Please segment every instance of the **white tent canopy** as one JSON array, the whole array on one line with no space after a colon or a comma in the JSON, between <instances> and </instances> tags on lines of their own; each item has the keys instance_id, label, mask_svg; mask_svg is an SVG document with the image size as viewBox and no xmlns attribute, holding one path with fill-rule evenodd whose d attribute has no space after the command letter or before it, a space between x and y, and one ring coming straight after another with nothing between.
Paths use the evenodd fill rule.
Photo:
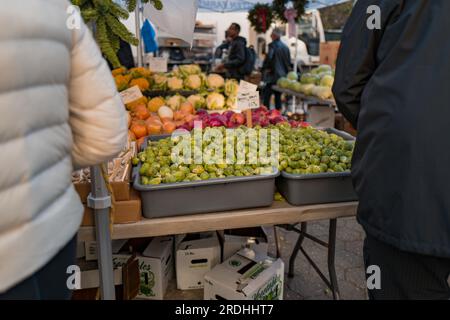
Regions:
<instances>
[{"instance_id":1,"label":"white tent canopy","mask_svg":"<svg viewBox=\"0 0 450 320\"><path fill-rule=\"evenodd\" d=\"M248 11L253 8L255 4L259 3L264 4L269 4L273 2L270 0L198 0L199 11L229 12L233 12ZM309 0L306 6L307 10L317 9L345 2L350 0Z\"/></svg>"},{"instance_id":2,"label":"white tent canopy","mask_svg":"<svg viewBox=\"0 0 450 320\"><path fill-rule=\"evenodd\" d=\"M164 0L163 3L164 7L163 10L157 10L150 4L145 5L144 8L143 17L148 19L161 30L173 36L181 39L189 43L192 43L198 5L197 0L185 0L181 1L177 0Z\"/></svg>"}]
</instances>

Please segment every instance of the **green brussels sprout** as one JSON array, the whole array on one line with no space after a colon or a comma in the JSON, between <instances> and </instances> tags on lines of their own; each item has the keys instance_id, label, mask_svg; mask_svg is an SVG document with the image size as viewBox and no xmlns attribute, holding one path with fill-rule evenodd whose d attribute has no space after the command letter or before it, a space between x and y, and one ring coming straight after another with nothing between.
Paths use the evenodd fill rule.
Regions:
<instances>
[{"instance_id":1,"label":"green brussels sprout","mask_svg":"<svg viewBox=\"0 0 450 320\"><path fill-rule=\"evenodd\" d=\"M162 180L161 178L154 178L150 180L148 184L155 185L161 184Z\"/></svg>"},{"instance_id":2,"label":"green brussels sprout","mask_svg":"<svg viewBox=\"0 0 450 320\"><path fill-rule=\"evenodd\" d=\"M196 165L192 168L194 169L191 169L192 173L197 174L195 175L199 175L205 171L204 167L201 165Z\"/></svg>"},{"instance_id":3,"label":"green brussels sprout","mask_svg":"<svg viewBox=\"0 0 450 320\"><path fill-rule=\"evenodd\" d=\"M200 179L203 180L208 180L210 178L210 174L209 176L208 172L202 172L200 175Z\"/></svg>"}]
</instances>

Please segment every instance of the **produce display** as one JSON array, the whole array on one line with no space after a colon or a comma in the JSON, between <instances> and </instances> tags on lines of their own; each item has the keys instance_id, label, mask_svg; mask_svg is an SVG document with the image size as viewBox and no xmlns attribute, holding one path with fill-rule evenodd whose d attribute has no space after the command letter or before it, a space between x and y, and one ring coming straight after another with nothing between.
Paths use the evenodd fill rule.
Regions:
<instances>
[{"instance_id":1,"label":"produce display","mask_svg":"<svg viewBox=\"0 0 450 320\"><path fill-rule=\"evenodd\" d=\"M223 126L229 128L236 128L242 125L247 125L247 120L244 114L228 110L222 114L218 113L209 113L205 110L197 110L195 121L202 121L202 127L219 127ZM279 110L268 110L266 107L262 106L260 108L252 110L252 121L253 125L263 127L287 122ZM299 122L292 122L291 125L295 126L299 125Z\"/></svg>"},{"instance_id":2,"label":"produce display","mask_svg":"<svg viewBox=\"0 0 450 320\"><path fill-rule=\"evenodd\" d=\"M280 126L280 157L279 170L294 174L313 174L329 172L343 172L351 169L351 161L354 144L334 134L330 134L324 131L312 128L312 127L293 128L289 126Z\"/></svg>"},{"instance_id":3,"label":"produce display","mask_svg":"<svg viewBox=\"0 0 450 320\"><path fill-rule=\"evenodd\" d=\"M312 174L350 171L353 148L353 143L345 140L335 134L308 127L293 128L286 123L280 123L276 125L270 125L269 128L279 130L280 134L279 170L294 174ZM173 183L183 181L192 181L239 176L248 176L273 172L273 167L259 163L251 165L225 164L205 164L209 162L204 159L204 164L198 164L182 165L172 162L172 149L181 138L178 137L174 139L168 138L157 141L150 141L146 149L138 154L133 160L134 165L142 164L140 169L141 183L145 185L152 185L164 183ZM198 147L202 152L214 145L214 140L207 142L203 141L202 146L197 146L192 133L189 137L194 149ZM249 152L249 145L258 148L258 138L250 142L246 138L245 149L247 157ZM237 140L227 140L227 143L234 143L234 160L236 159L238 150ZM225 135L225 127L221 125L219 129ZM240 125L241 133L249 129ZM255 130L259 131L262 127L256 125ZM211 128L206 128L203 132L207 132Z\"/></svg>"},{"instance_id":4,"label":"produce display","mask_svg":"<svg viewBox=\"0 0 450 320\"><path fill-rule=\"evenodd\" d=\"M274 173L275 169L271 166L258 163L250 165L240 164L211 164L204 158L203 164L178 164L173 162L171 157L172 149L177 143L176 139L168 138L157 141L151 141L146 149L138 154L133 160L134 165L142 164L139 171L142 185L157 185L163 183L170 183L205 180L230 177L249 176ZM204 140L201 146L196 145L194 136L190 134L189 138L194 149L198 149L204 152L207 148L214 147L214 139L208 142ZM251 143L254 147L258 145L258 139L250 141L246 138L245 149L246 158L248 156ZM239 148L237 143L237 139L227 139L227 143L234 143L234 161L238 156ZM225 135L225 126L218 129ZM207 128L203 130L206 133L213 128ZM242 127L242 131L245 135L246 127ZM226 148L222 149L226 152ZM223 157L225 159L225 153Z\"/></svg>"},{"instance_id":5,"label":"produce display","mask_svg":"<svg viewBox=\"0 0 450 320\"><path fill-rule=\"evenodd\" d=\"M122 67L112 71L118 91L122 91L137 85L144 94L149 93L166 96L164 97L169 107L176 110L182 102L181 96L173 93L181 93L185 95L190 103L197 109L204 108L211 110L236 109L236 99L239 85L237 81L233 79L226 80L221 76L217 74L211 74L207 75L203 73L198 65L182 65L172 71L173 72L163 74L159 73L152 73L149 69L141 68L135 68L128 70ZM193 91L197 92L188 96Z\"/></svg>"},{"instance_id":6,"label":"produce display","mask_svg":"<svg viewBox=\"0 0 450 320\"><path fill-rule=\"evenodd\" d=\"M181 104L187 100L193 105L195 109L221 110L228 109L236 109L236 99L239 86L238 82L233 79L226 80L221 76L217 74L211 74L207 75L203 73L198 65L183 65L168 73L152 73L149 69L143 68L134 68L127 70L123 67L115 69L112 72L118 90L122 91L134 86L138 86L141 91L148 96L160 95L158 101L164 100L166 105L174 110L178 110ZM160 103L156 104L151 103L151 112L157 112L157 108L162 106ZM144 103L148 101L143 99L134 103L128 108Z\"/></svg>"},{"instance_id":7,"label":"produce display","mask_svg":"<svg viewBox=\"0 0 450 320\"><path fill-rule=\"evenodd\" d=\"M334 70L328 65L322 65L314 69L309 73L304 73L298 80L298 76L295 72L291 72L284 78L280 78L277 83L278 86L284 89L289 89L296 92L304 94L308 96L314 96L324 100L333 98L332 89L331 91L334 81Z\"/></svg>"}]
</instances>

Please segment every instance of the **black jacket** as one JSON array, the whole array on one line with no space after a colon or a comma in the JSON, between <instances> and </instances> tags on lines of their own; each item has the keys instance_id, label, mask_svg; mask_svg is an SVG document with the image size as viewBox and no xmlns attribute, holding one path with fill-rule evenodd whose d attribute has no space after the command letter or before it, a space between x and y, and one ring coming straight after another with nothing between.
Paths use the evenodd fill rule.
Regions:
<instances>
[{"instance_id":1,"label":"black jacket","mask_svg":"<svg viewBox=\"0 0 450 320\"><path fill-rule=\"evenodd\" d=\"M358 220L369 234L402 250L450 258L450 43L450 0L358 0L344 31L337 66L335 84L333 90L339 109L357 128L358 133L352 171L355 187L360 199ZM381 8L381 30L370 30L367 26L367 7L374 4Z\"/></svg>"},{"instance_id":2,"label":"black jacket","mask_svg":"<svg viewBox=\"0 0 450 320\"><path fill-rule=\"evenodd\" d=\"M225 68L227 69L228 75L231 78L242 79L245 77L240 70L244 64L246 59L246 48L247 42L245 38L238 36L231 43L229 48L228 57L224 63Z\"/></svg>"},{"instance_id":3,"label":"black jacket","mask_svg":"<svg viewBox=\"0 0 450 320\"><path fill-rule=\"evenodd\" d=\"M291 67L290 54L289 48L279 39L274 41L269 44L269 49L268 54L265 60L263 65L264 77L264 81L271 84L276 83L279 78L286 76Z\"/></svg>"}]
</instances>

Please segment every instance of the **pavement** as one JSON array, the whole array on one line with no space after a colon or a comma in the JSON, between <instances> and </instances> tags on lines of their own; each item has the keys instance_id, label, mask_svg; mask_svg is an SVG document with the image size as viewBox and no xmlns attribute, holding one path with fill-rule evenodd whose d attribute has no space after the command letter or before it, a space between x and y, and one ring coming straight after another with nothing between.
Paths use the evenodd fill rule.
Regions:
<instances>
[{"instance_id":1,"label":"pavement","mask_svg":"<svg viewBox=\"0 0 450 320\"><path fill-rule=\"evenodd\" d=\"M339 289L343 300L363 300L367 299L365 276L362 251L364 232L354 217L350 218L338 219L335 263ZM294 278L288 278L288 261L298 236L295 232L290 232L281 228L277 228L280 241L281 257L285 263L285 281L284 300L329 300L333 298L331 292L305 258L300 251L296 259ZM327 265L327 249L305 238L303 244L304 248L328 278ZM203 299L203 290L176 290L176 282L170 282L165 299L171 300L176 299L199 300ZM321 221L308 223L308 233L324 241L328 241L328 221ZM274 238L273 227L265 227L269 240L269 252L270 256L276 256L276 250Z\"/></svg>"},{"instance_id":2,"label":"pavement","mask_svg":"<svg viewBox=\"0 0 450 320\"><path fill-rule=\"evenodd\" d=\"M337 223L337 230L336 253L335 262L339 288L341 295L341 299L348 300L363 300L367 299L365 275L364 269L362 248L365 235L363 230L353 217L351 218L339 219ZM300 251L297 257L295 265L295 274L294 278L287 278L289 258L291 254L298 237L297 233L278 228L278 234L280 241L281 257L285 263L285 285L284 300L325 300L332 299L332 293L311 266ZM327 266L327 249L307 239L303 242L304 249L316 263L325 275L328 277ZM322 221L318 222L308 223L308 233L324 241L328 240L328 221ZM271 255L276 256L276 251L273 233L273 228L266 228L269 238L269 251Z\"/></svg>"}]
</instances>

